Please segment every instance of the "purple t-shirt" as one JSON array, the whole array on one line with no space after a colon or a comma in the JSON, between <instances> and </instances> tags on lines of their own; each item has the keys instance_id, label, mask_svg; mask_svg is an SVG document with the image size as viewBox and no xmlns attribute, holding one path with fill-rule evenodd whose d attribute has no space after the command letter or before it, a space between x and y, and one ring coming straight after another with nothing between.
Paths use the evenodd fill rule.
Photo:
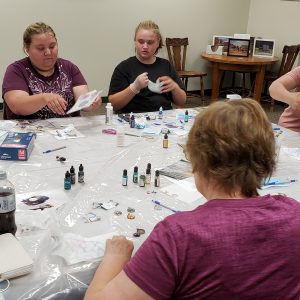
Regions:
<instances>
[{"instance_id":1,"label":"purple t-shirt","mask_svg":"<svg viewBox=\"0 0 300 300\"><path fill-rule=\"evenodd\" d=\"M166 299L247 300L277 300L299 299L300 293L300 203L293 199L279 195L273 196L268 195L254 198L233 200L212 200L190 212L177 213L168 217L157 225L148 238L133 257L127 264L124 269L128 277L150 296L157 300Z\"/></svg>"},{"instance_id":2,"label":"purple t-shirt","mask_svg":"<svg viewBox=\"0 0 300 300\"><path fill-rule=\"evenodd\" d=\"M67 105L66 112L74 105L75 101L73 91L73 87L87 84L83 76L77 66L67 60L59 58L56 63L54 72L51 76L47 77L40 74L35 70L30 61L29 58L24 58L9 65L4 76L2 88L2 96L3 100L6 92L14 90L21 90L26 92L30 95L45 93L56 93L62 96L67 101ZM14 114L7 105L5 105L4 116L5 119L41 119L61 117L78 116L79 112L69 115L61 115L54 113L46 106L32 115L22 116Z\"/></svg>"}]
</instances>

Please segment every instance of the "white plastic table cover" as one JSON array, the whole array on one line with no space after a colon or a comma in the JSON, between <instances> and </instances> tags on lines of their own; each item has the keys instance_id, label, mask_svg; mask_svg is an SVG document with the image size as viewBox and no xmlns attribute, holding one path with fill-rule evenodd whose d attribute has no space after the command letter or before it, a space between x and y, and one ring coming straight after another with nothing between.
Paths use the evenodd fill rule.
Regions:
<instances>
[{"instance_id":1,"label":"white plastic table cover","mask_svg":"<svg viewBox=\"0 0 300 300\"><path fill-rule=\"evenodd\" d=\"M200 194L198 200L191 202L180 200L176 194L167 194L160 190L172 183L166 176L160 176L161 188L154 188L154 170L162 168L185 158L182 149L178 144L184 144L187 134L198 110L189 110L190 116L189 122L183 125L184 110L173 110L165 112L163 120L146 121L146 125L169 127L169 148L163 149L163 134L142 136L142 129L131 129L128 123L120 123L115 114L112 126L105 125L105 116L84 117L43 120L35 122L19 122L13 127L13 131L33 131L37 133L34 149L28 161L0 161L0 168L7 171L9 180L15 185L17 202L16 219L18 229L16 236L34 260L34 271L30 274L10 280L10 288L2 294L6 300L29 299L82 299L85 291L104 252L105 240L115 234L122 234L133 241L136 251L158 222L173 212L164 208L157 209L151 200L156 199L168 206L180 210L191 210L204 203L205 199ZM282 128L282 133L276 138L279 150L278 166L274 177L300 179L300 156L297 152L300 146L300 134ZM84 167L85 184L75 183L69 191L64 189L64 174L73 165L77 176L78 168L81 163ZM32 210L21 201L36 195L48 196L53 207L42 210ZM152 176L150 185L142 187L132 182L133 168L138 165L139 173L145 173L148 162L151 163ZM260 191L260 194L283 193L300 200L299 181L286 187L274 187ZM58 140L48 130L60 130L72 123L76 129L83 137ZM122 148L117 146L118 135L101 133L103 129L115 129L120 131L121 126L123 132L139 136L125 135ZM107 210L93 207L93 202L100 203L111 201L118 203L115 209ZM124 168L128 170L128 186L122 186L122 176ZM93 222L87 222L88 213L94 213L100 220ZM134 208L135 219L127 219L127 208ZM138 237L132 236L138 227L144 229L146 233ZM183 126L181 133L172 133L172 127ZM42 153L49 149L54 149L65 145L66 148L48 153ZM12 125L3 120L0 125L3 130ZM62 156L66 158L65 162L56 161L56 156ZM118 216L114 214L115 210L122 211L122 215ZM137 120L143 116L139 113Z\"/></svg>"}]
</instances>

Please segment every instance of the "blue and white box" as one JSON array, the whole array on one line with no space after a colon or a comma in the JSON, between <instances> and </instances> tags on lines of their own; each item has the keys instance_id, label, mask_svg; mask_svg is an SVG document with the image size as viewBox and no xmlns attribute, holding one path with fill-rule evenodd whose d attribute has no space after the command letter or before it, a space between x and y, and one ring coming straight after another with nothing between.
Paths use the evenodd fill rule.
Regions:
<instances>
[{"instance_id":1,"label":"blue and white box","mask_svg":"<svg viewBox=\"0 0 300 300\"><path fill-rule=\"evenodd\" d=\"M23 133L15 132L8 132L6 136L0 146L0 159L3 160L17 160L24 161L28 160L29 157L33 149L34 145L34 141L36 137L36 134L32 132L21 132Z\"/></svg>"}]
</instances>

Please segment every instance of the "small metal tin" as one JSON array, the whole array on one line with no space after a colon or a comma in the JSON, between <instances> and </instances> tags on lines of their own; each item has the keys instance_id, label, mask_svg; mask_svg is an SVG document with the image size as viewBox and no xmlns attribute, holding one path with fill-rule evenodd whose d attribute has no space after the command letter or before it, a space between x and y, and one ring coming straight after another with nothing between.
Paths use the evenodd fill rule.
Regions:
<instances>
[{"instance_id":1,"label":"small metal tin","mask_svg":"<svg viewBox=\"0 0 300 300\"><path fill-rule=\"evenodd\" d=\"M131 213L128 213L127 215L127 219L135 219L135 215Z\"/></svg>"}]
</instances>

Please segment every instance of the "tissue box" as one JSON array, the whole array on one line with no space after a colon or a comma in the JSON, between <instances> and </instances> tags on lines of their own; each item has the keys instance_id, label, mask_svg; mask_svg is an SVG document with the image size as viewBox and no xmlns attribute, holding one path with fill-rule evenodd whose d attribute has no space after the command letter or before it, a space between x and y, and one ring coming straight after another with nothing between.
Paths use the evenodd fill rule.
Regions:
<instances>
[{"instance_id":1,"label":"tissue box","mask_svg":"<svg viewBox=\"0 0 300 300\"><path fill-rule=\"evenodd\" d=\"M19 132L8 132L1 145L0 146L0 159L3 160L19 160L23 161L28 160L29 156L33 149L34 145L34 141L36 136L35 133L29 132L17 133Z\"/></svg>"},{"instance_id":2,"label":"tissue box","mask_svg":"<svg viewBox=\"0 0 300 300\"><path fill-rule=\"evenodd\" d=\"M206 52L208 54L213 54L222 55L223 51L223 46L213 45L207 45Z\"/></svg>"}]
</instances>

